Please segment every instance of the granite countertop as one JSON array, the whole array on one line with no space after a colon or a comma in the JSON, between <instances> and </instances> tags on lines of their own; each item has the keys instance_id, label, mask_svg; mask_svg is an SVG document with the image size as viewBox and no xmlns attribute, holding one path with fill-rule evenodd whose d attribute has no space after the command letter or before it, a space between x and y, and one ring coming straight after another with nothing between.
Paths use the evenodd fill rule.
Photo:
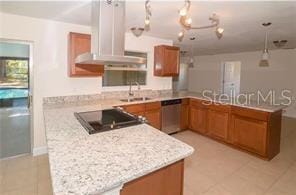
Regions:
<instances>
[{"instance_id":1,"label":"granite countertop","mask_svg":"<svg viewBox=\"0 0 296 195\"><path fill-rule=\"evenodd\" d=\"M169 93L168 94L156 96L147 96L152 98L149 100L143 101L127 102L123 102L119 100L123 98L119 98L103 99L91 101L80 101L64 104L66 103L63 103L51 105L48 107L69 107L76 106L89 105L91 104L96 105L100 104L108 107L125 105L141 103L145 103L159 101L174 99L183 98L190 98L202 100L210 100L209 97L204 97L202 93L194 92L183 91L179 92ZM220 101L213 98L212 97L212 101L218 103L226 104L227 105L231 105L248 108L261 111L270 112L275 112L283 109L287 107L288 106L280 105L270 105L272 104L262 102L258 103L255 101L250 101L247 105L241 98L240 100L234 99Z\"/></svg>"},{"instance_id":2,"label":"granite countertop","mask_svg":"<svg viewBox=\"0 0 296 195\"><path fill-rule=\"evenodd\" d=\"M193 148L184 143L175 139L148 125L144 124L101 133L89 135L74 116L74 112L108 109L116 106L140 103L144 102L121 102L119 98L104 99L89 101L80 101L69 103L64 103L44 105L44 115L50 165L54 194L89 194L105 192L142 176L185 158L193 153ZM145 102L150 102L181 98L193 98L207 100L201 93L183 92L178 92L152 97L152 99ZM247 105L237 104L230 101L223 101L222 103L234 105L269 112L275 112L284 108L284 106L272 106L268 104L262 104L258 105L253 103Z\"/></svg>"},{"instance_id":3,"label":"granite countertop","mask_svg":"<svg viewBox=\"0 0 296 195\"><path fill-rule=\"evenodd\" d=\"M143 124L125 128L89 135L73 115L74 112L105 109L111 107L111 104L95 104L79 106L51 107L44 108L44 114L51 176L54 194L99 194L111 190L120 186L127 182L135 179L178 161L187 157L193 153L194 149L190 146L146 124Z\"/></svg>"}]
</instances>

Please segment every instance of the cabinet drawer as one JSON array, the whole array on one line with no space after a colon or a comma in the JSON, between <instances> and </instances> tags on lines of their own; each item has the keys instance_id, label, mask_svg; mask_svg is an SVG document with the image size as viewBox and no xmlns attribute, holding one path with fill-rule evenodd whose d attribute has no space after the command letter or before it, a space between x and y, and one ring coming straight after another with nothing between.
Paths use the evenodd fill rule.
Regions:
<instances>
[{"instance_id":1,"label":"cabinet drawer","mask_svg":"<svg viewBox=\"0 0 296 195\"><path fill-rule=\"evenodd\" d=\"M157 110L161 108L161 103L159 102L150 102L152 103L147 103L145 104L146 110L146 111L153 110Z\"/></svg>"},{"instance_id":2,"label":"cabinet drawer","mask_svg":"<svg viewBox=\"0 0 296 195\"><path fill-rule=\"evenodd\" d=\"M262 111L258 110L251 109L247 108L244 108L236 106L232 106L231 111L232 113L237 115L246 117L250 118L264 121L268 121L269 115L269 113L267 112Z\"/></svg>"}]
</instances>

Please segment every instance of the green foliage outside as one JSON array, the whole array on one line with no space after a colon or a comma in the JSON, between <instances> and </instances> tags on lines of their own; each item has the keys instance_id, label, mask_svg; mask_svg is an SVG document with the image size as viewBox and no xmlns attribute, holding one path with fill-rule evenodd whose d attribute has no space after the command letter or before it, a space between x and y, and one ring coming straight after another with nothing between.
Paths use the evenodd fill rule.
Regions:
<instances>
[{"instance_id":1,"label":"green foliage outside","mask_svg":"<svg viewBox=\"0 0 296 195\"><path fill-rule=\"evenodd\" d=\"M3 88L13 88L15 87L20 88L28 88L29 72L28 60L13 60L5 59L0 61L0 89Z\"/></svg>"},{"instance_id":2,"label":"green foliage outside","mask_svg":"<svg viewBox=\"0 0 296 195\"><path fill-rule=\"evenodd\" d=\"M17 80L24 82L28 82L28 61L20 60L6 60L6 75L7 79L16 81Z\"/></svg>"}]
</instances>

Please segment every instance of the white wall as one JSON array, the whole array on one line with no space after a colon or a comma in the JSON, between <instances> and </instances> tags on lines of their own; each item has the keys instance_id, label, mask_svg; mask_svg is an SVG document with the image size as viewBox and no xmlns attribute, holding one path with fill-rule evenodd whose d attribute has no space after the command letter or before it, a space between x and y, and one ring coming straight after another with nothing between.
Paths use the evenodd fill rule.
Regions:
<instances>
[{"instance_id":1,"label":"white wall","mask_svg":"<svg viewBox=\"0 0 296 195\"><path fill-rule=\"evenodd\" d=\"M0 12L0 38L27 41L33 42L33 61L34 71L33 75L34 83L33 89L34 137L34 148L42 147L46 145L42 108L42 97L89 94L101 93L102 89L102 78L71 78L67 76L67 48L68 32L90 33L90 27L47 20L7 14ZM145 88L154 89L171 89L172 83L172 78L164 78L154 77L152 72L153 68L153 49L154 45L164 44L171 45L173 41L144 36L137 38L128 33L126 36L126 50L143 51L148 52L148 82ZM109 90L123 90L128 88L114 88Z\"/></svg>"},{"instance_id":2,"label":"white wall","mask_svg":"<svg viewBox=\"0 0 296 195\"><path fill-rule=\"evenodd\" d=\"M221 85L220 86L221 78L221 64L226 61L241 61L241 93L250 92L254 92L258 90L265 92L270 90L274 90L278 92L284 89L292 90L296 97L296 49L292 49L290 50L270 50L270 67L259 67L258 65L261 55L261 51L237 53L231 54L226 54L203 56L196 56L195 59L196 63L194 68L189 71L189 90L200 92L206 89L214 90L220 93ZM290 109L290 115L296 116L296 109Z\"/></svg>"}]
</instances>

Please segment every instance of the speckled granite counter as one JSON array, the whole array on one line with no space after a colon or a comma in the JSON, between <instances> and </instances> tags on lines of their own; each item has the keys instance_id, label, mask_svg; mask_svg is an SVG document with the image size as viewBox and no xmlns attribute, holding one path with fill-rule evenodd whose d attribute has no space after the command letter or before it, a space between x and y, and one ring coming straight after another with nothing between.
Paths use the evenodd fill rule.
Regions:
<instances>
[{"instance_id":1,"label":"speckled granite counter","mask_svg":"<svg viewBox=\"0 0 296 195\"><path fill-rule=\"evenodd\" d=\"M110 98L102 96L103 97L96 97L100 95L89 95L95 97L95 100L82 101L80 96L73 96L71 101L66 100L64 99L68 97L53 97L56 102L58 98L58 103L54 103L54 105L50 105L50 107L69 107L76 106L91 105L89 104L96 105L102 105L108 107L131 104L149 102L159 101L172 99L183 98L193 98L203 100L210 100L209 97L204 97L202 93L184 91L180 91L182 92L167 93L160 95L156 94L147 96L152 98L151 100L135 102L123 102L119 100L125 98L120 96L120 94L116 94ZM244 101L231 99L227 101L226 100L222 101L215 100L212 97L212 101L214 102L232 105L268 112L275 112L283 109L287 107L282 105L272 105L268 103L264 102L257 103L256 101L251 101L246 104L243 104ZM68 102L65 105L65 101ZM126 93L128 92L123 92Z\"/></svg>"},{"instance_id":2,"label":"speckled granite counter","mask_svg":"<svg viewBox=\"0 0 296 195\"><path fill-rule=\"evenodd\" d=\"M193 153L193 148L182 142L155 129L148 125L144 124L96 134L89 135L76 119L73 114L74 112L110 108L110 104L97 104L95 105L76 106L67 106L60 108L48 107L44 109L45 124L49 158L53 189L55 194L99 194L121 186L125 183L135 179L185 158Z\"/></svg>"},{"instance_id":3,"label":"speckled granite counter","mask_svg":"<svg viewBox=\"0 0 296 195\"><path fill-rule=\"evenodd\" d=\"M188 156L193 153L193 148L145 124L111 131L92 135L88 135L84 129L76 119L73 114L75 112L107 109L116 106L128 104L140 103L141 102L124 103L117 98L100 98L90 101L82 101L80 97L71 97L73 101L65 103L63 97L58 104L50 104L44 105L44 112L46 132L51 173L54 192L56 194L86 194L101 193L119 187L126 182L130 181L173 163ZM149 102L180 98L194 98L208 100L200 93L182 92L151 96L154 99L144 102ZM230 102L223 102L223 103L245 107L268 112L274 112L283 109L285 106L273 106L266 104L255 104L243 105Z\"/></svg>"}]
</instances>

